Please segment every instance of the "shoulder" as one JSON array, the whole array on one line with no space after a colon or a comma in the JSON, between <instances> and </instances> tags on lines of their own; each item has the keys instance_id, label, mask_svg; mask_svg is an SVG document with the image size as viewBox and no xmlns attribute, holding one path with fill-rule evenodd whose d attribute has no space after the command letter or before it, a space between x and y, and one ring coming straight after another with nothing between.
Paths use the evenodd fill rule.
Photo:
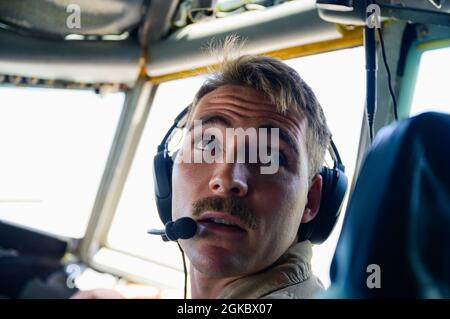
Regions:
<instances>
[{"instance_id":1,"label":"shoulder","mask_svg":"<svg viewBox=\"0 0 450 319\"><path fill-rule=\"evenodd\" d=\"M316 276L312 275L312 276L305 280L273 291L261 297L261 299L311 299L325 290L322 283Z\"/></svg>"}]
</instances>

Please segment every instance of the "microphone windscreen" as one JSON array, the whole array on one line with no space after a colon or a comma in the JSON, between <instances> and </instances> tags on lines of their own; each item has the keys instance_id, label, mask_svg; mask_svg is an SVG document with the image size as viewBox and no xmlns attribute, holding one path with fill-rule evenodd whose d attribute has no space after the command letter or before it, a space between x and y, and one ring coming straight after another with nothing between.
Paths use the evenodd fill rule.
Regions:
<instances>
[{"instance_id":1,"label":"microphone windscreen","mask_svg":"<svg viewBox=\"0 0 450 319\"><path fill-rule=\"evenodd\" d=\"M187 217L183 217L173 222L171 226L171 231L175 236L176 237L180 239L188 239L194 237L197 231L197 224L195 220L191 218Z\"/></svg>"}]
</instances>

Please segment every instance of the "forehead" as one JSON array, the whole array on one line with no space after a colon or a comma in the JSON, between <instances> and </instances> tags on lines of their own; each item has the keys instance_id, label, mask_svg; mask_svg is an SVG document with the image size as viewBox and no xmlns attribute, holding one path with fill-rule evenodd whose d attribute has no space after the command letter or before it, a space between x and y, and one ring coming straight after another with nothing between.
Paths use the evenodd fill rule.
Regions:
<instances>
[{"instance_id":1,"label":"forehead","mask_svg":"<svg viewBox=\"0 0 450 319\"><path fill-rule=\"evenodd\" d=\"M265 94L249 87L234 85L226 85L218 88L201 98L194 111L192 119L203 119L213 115L219 115L228 119L232 126L245 128L250 127L258 127L268 125L289 131L289 133L299 138L305 135L306 125L306 118L299 112L297 106L285 113L279 112L276 107Z\"/></svg>"}]
</instances>

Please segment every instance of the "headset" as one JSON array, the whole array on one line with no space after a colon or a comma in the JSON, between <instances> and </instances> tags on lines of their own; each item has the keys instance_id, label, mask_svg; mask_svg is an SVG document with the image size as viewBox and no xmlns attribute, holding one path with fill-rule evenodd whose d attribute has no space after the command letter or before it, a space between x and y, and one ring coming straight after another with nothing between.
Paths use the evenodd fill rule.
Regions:
<instances>
[{"instance_id":1,"label":"headset","mask_svg":"<svg viewBox=\"0 0 450 319\"><path fill-rule=\"evenodd\" d=\"M348 180L345 174L345 169L337 149L332 139L328 150L334 163L333 168L323 167L320 173L323 180L322 193L319 212L315 218L308 223L300 224L299 241L309 240L314 244L319 244L325 241L332 231L339 217L342 204L348 184ZM176 117L172 125L157 148L157 153L154 158L153 167L154 184L156 203L160 219L167 228L164 230L150 230L149 233L162 236L163 240L176 240L180 238L185 239L193 237L195 234L196 225L184 221L180 221L181 226L176 225L179 221L172 221L172 178L173 160L169 153L168 144L173 132L177 128L184 128L179 126L182 119L184 119L190 108L190 104ZM174 233L173 229L182 229L179 233ZM184 224L190 225L184 228Z\"/></svg>"}]
</instances>

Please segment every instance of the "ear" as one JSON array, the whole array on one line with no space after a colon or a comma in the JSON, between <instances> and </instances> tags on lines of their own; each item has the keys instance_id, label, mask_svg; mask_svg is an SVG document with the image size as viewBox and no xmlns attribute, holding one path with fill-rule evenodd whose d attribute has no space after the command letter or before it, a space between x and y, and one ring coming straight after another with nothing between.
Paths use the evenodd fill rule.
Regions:
<instances>
[{"instance_id":1,"label":"ear","mask_svg":"<svg viewBox=\"0 0 450 319\"><path fill-rule=\"evenodd\" d=\"M307 223L313 220L316 216L319 210L320 206L322 187L323 180L321 174L316 174L313 178L308 192L307 199L307 203L305 207L301 221L301 223Z\"/></svg>"}]
</instances>

